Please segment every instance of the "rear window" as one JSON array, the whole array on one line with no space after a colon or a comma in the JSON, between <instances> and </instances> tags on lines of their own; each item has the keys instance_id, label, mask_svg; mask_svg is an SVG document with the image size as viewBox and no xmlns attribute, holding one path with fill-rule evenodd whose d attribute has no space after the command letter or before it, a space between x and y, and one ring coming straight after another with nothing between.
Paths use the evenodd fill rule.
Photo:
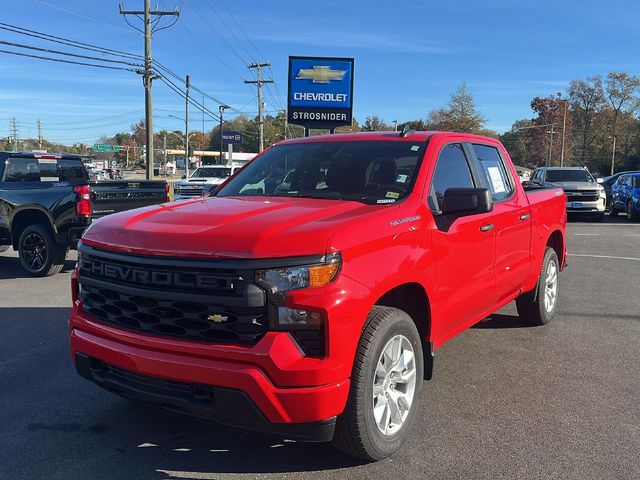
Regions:
<instances>
[{"instance_id":1,"label":"rear window","mask_svg":"<svg viewBox=\"0 0 640 480\"><path fill-rule=\"evenodd\" d=\"M81 160L69 159L42 158L20 157L11 157L6 160L6 170L5 181L10 182L34 182L83 181L89 179Z\"/></svg>"},{"instance_id":2,"label":"rear window","mask_svg":"<svg viewBox=\"0 0 640 480\"><path fill-rule=\"evenodd\" d=\"M25 182L40 181L40 170L38 160L34 158L28 158L14 157L9 159L8 160L6 166L5 181L10 182Z\"/></svg>"},{"instance_id":3,"label":"rear window","mask_svg":"<svg viewBox=\"0 0 640 480\"><path fill-rule=\"evenodd\" d=\"M86 180L88 179L88 175L82 163L82 161L78 160L64 159L58 160L58 174L60 181L71 181Z\"/></svg>"}]
</instances>

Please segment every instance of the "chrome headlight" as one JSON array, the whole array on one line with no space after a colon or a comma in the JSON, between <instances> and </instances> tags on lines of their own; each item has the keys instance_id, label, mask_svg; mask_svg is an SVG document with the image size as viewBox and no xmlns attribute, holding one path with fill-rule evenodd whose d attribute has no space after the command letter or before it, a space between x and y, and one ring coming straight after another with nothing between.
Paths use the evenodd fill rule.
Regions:
<instances>
[{"instance_id":1,"label":"chrome headlight","mask_svg":"<svg viewBox=\"0 0 640 480\"><path fill-rule=\"evenodd\" d=\"M260 284L264 285L278 292L285 292L299 289L321 287L333 281L339 271L341 264L341 257L339 253L335 253L328 257L327 261L323 264L288 267L260 270L256 271L256 281Z\"/></svg>"}]
</instances>

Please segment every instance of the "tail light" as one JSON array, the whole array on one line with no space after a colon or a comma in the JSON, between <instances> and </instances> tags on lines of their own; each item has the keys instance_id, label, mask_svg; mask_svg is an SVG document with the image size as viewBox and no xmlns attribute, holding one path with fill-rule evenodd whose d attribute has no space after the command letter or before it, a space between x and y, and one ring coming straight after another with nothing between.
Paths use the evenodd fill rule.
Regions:
<instances>
[{"instance_id":1,"label":"tail light","mask_svg":"<svg viewBox=\"0 0 640 480\"><path fill-rule=\"evenodd\" d=\"M74 191L78 196L78 200L76 204L76 212L78 216L90 217L92 213L91 194L90 185L80 185L75 187L74 186Z\"/></svg>"},{"instance_id":2,"label":"tail light","mask_svg":"<svg viewBox=\"0 0 640 480\"><path fill-rule=\"evenodd\" d=\"M170 187L169 183L166 183L165 186L165 202L169 202L171 201L169 193L170 191Z\"/></svg>"}]
</instances>

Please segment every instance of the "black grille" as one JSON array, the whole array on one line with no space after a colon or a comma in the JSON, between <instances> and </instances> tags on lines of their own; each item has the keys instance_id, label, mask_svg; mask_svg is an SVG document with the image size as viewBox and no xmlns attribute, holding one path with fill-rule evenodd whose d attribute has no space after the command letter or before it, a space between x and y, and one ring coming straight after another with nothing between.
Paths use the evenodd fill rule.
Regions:
<instances>
[{"instance_id":1,"label":"black grille","mask_svg":"<svg viewBox=\"0 0 640 480\"><path fill-rule=\"evenodd\" d=\"M255 344L268 330L268 318L263 307L232 308L204 303L164 300L160 298L140 295L130 295L106 288L100 288L82 284L81 291L84 312L100 321L118 327L151 334L220 343L242 343Z\"/></svg>"},{"instance_id":2,"label":"black grille","mask_svg":"<svg viewBox=\"0 0 640 480\"><path fill-rule=\"evenodd\" d=\"M589 190L581 191L571 191L567 190L565 193L568 202L592 202L598 200L599 196L597 191L587 191Z\"/></svg>"},{"instance_id":3,"label":"black grille","mask_svg":"<svg viewBox=\"0 0 640 480\"><path fill-rule=\"evenodd\" d=\"M144 257L105 251L80 245L81 256L78 275L84 312L99 321L118 327L149 334L217 343L256 344L268 330L268 313L265 291L253 283L254 273L250 270L214 260L187 260L165 257Z\"/></svg>"}]
</instances>

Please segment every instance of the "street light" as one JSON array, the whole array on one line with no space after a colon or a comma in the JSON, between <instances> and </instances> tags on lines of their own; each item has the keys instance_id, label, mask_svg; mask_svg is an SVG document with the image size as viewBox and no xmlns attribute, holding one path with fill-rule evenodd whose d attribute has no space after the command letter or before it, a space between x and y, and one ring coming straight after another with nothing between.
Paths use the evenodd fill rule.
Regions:
<instances>
[{"instance_id":1,"label":"street light","mask_svg":"<svg viewBox=\"0 0 640 480\"><path fill-rule=\"evenodd\" d=\"M398 121L396 120L392 120L392 121L394 124L394 131L397 131L397 127Z\"/></svg>"},{"instance_id":2,"label":"street light","mask_svg":"<svg viewBox=\"0 0 640 480\"><path fill-rule=\"evenodd\" d=\"M614 173L615 158L616 148L616 136L614 135L612 135L608 137L613 139L612 153L611 168L611 173L609 174L613 175Z\"/></svg>"},{"instance_id":3,"label":"street light","mask_svg":"<svg viewBox=\"0 0 640 480\"><path fill-rule=\"evenodd\" d=\"M222 160L223 152L223 114L225 109L231 108L229 105L223 104L219 106L220 124L220 160Z\"/></svg>"},{"instance_id":4,"label":"street light","mask_svg":"<svg viewBox=\"0 0 640 480\"><path fill-rule=\"evenodd\" d=\"M561 99L561 92L558 92L557 95L559 100L563 102L563 117L562 134L561 157L560 165L562 168L564 161L565 139L566 120L568 99Z\"/></svg>"}]
</instances>

